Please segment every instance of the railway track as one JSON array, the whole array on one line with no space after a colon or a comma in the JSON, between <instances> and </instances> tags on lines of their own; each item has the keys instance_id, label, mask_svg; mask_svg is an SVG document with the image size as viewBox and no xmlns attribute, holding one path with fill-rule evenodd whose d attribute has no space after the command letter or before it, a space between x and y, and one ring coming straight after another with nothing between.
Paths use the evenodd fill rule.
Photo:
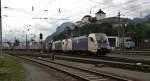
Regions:
<instances>
[{"instance_id":1,"label":"railway track","mask_svg":"<svg viewBox=\"0 0 150 81\"><path fill-rule=\"evenodd\" d=\"M148 61L145 62L145 61L132 60L120 58L112 57L104 57L96 58L94 57L90 58L86 56L87 57L81 56L74 56L58 55L58 54L54 57L57 59L66 60L80 62L84 63L88 63L97 65L101 64L105 64L111 67L115 67L120 68L129 69L138 71L147 72L149 73L150 71L150 62ZM46 58L50 56L47 54L24 54L22 55L29 56L42 57L46 57Z\"/></svg>"},{"instance_id":2,"label":"railway track","mask_svg":"<svg viewBox=\"0 0 150 81\"><path fill-rule=\"evenodd\" d=\"M135 81L130 79L129 79L116 76L109 74L101 73L94 71L83 68L76 67L69 65L67 65L60 63L55 62L42 59L33 58L29 57L22 57L21 55L20 59L21 58L32 61L33 62L35 62L42 65L49 67L62 72L65 73L66 73L72 76L82 80L85 81Z\"/></svg>"},{"instance_id":3,"label":"railway track","mask_svg":"<svg viewBox=\"0 0 150 81\"><path fill-rule=\"evenodd\" d=\"M140 50L132 51L126 50L124 51L120 50L116 50L118 51L113 51L110 53L118 54L125 53L123 54L130 55L137 55L150 56L150 50Z\"/></svg>"},{"instance_id":4,"label":"railway track","mask_svg":"<svg viewBox=\"0 0 150 81\"><path fill-rule=\"evenodd\" d=\"M115 67L120 68L129 69L139 71L146 72L150 72L150 65L139 65L135 63L124 62L114 61L104 60L98 59L84 58L77 57L63 56L56 56L56 59L67 60L80 62L84 63L83 62L85 63L96 64L96 65L101 64L105 64L111 67Z\"/></svg>"},{"instance_id":5,"label":"railway track","mask_svg":"<svg viewBox=\"0 0 150 81\"><path fill-rule=\"evenodd\" d=\"M145 65L150 65L150 61L148 60L143 60L142 58L144 58L144 56L142 56L141 55L141 59L133 59L125 57L121 57L109 56L101 56L99 57L95 56L91 56L80 54L69 54L59 53L55 53L55 55L69 56L74 57L90 58L95 59L105 60L114 61L124 62L133 63L141 63ZM47 54L41 54L37 52L30 52L28 53L24 52L26 53L22 52L18 52L17 55L30 55L28 56L32 55L30 56L36 56L47 57L47 55L51 55L46 53ZM10 53L9 51L8 53ZM134 55L133 56L134 58Z\"/></svg>"},{"instance_id":6,"label":"railway track","mask_svg":"<svg viewBox=\"0 0 150 81\"><path fill-rule=\"evenodd\" d=\"M141 63L145 65L150 65L150 61L146 60L138 59L133 59L125 57L121 57L109 56L110 55L106 56L108 55L104 56L99 56L101 57L93 56L82 55L70 54L55 54L58 55L67 56L76 57L89 58L95 59L100 60L98 59L103 60L113 61L120 62L133 63ZM134 57L134 56L133 55L133 57Z\"/></svg>"}]
</instances>

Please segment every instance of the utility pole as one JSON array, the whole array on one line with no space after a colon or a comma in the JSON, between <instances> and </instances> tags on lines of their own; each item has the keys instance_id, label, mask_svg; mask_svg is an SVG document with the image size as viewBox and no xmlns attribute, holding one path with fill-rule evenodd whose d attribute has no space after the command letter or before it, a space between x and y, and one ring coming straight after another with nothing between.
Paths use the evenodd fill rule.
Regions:
<instances>
[{"instance_id":1,"label":"utility pole","mask_svg":"<svg viewBox=\"0 0 150 81\"><path fill-rule=\"evenodd\" d=\"M125 37L125 29L127 26L127 24L124 24L122 31L123 43L123 51L125 51L125 39L124 41Z\"/></svg>"},{"instance_id":2,"label":"utility pole","mask_svg":"<svg viewBox=\"0 0 150 81\"><path fill-rule=\"evenodd\" d=\"M121 15L119 11L118 13L119 22L118 33L118 37L119 43L118 42L119 45L119 49L120 47L120 33L121 29L120 31L121 27L120 17Z\"/></svg>"},{"instance_id":3,"label":"utility pole","mask_svg":"<svg viewBox=\"0 0 150 81\"><path fill-rule=\"evenodd\" d=\"M118 12L119 22L118 34L119 40L119 44L122 44L118 46L122 47L121 48L123 53L124 53L125 47L124 34L125 36L125 28L127 24L124 24L122 27L121 22L121 17L120 19L121 14L122 13ZM122 33L121 34L121 32L122 32ZM121 40L121 38L122 38L122 39Z\"/></svg>"},{"instance_id":4,"label":"utility pole","mask_svg":"<svg viewBox=\"0 0 150 81\"><path fill-rule=\"evenodd\" d=\"M28 48L28 44L27 33L26 36L26 51Z\"/></svg>"},{"instance_id":5,"label":"utility pole","mask_svg":"<svg viewBox=\"0 0 150 81\"><path fill-rule=\"evenodd\" d=\"M2 56L3 55L2 50L2 20L1 7L1 0L0 1L0 56Z\"/></svg>"},{"instance_id":6,"label":"utility pole","mask_svg":"<svg viewBox=\"0 0 150 81\"><path fill-rule=\"evenodd\" d=\"M30 25L27 26L26 38L26 50L28 50L28 43L29 45L28 38L28 32L30 31L29 26L32 26Z\"/></svg>"}]
</instances>

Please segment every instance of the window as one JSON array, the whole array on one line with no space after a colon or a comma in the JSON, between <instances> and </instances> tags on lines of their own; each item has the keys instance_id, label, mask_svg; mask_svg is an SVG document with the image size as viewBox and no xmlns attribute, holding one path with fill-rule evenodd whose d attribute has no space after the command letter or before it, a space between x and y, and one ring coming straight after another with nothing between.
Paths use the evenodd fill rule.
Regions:
<instances>
[{"instance_id":1,"label":"window","mask_svg":"<svg viewBox=\"0 0 150 81\"><path fill-rule=\"evenodd\" d=\"M90 39L93 43L94 39L91 37L90 38Z\"/></svg>"}]
</instances>

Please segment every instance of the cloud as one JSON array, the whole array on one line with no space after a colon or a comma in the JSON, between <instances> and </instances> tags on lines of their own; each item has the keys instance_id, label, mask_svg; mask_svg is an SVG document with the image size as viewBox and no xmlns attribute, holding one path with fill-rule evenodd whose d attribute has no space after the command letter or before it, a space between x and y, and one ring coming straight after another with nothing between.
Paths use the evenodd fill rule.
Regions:
<instances>
[{"instance_id":1,"label":"cloud","mask_svg":"<svg viewBox=\"0 0 150 81\"><path fill-rule=\"evenodd\" d=\"M9 34L11 35L7 37L12 39L11 34L13 34L8 31L10 30L14 30L13 32L17 34L19 34L19 31L27 30L26 26L28 25L32 25L30 28L30 32L28 33L33 33L37 35L38 36L41 31L44 35L45 36L47 36L52 33L55 32L56 27L65 22L70 21L74 22L77 21L81 20L81 18L85 15L89 14L90 10L92 11L92 15L91 13L90 15L94 16L97 11L101 8L102 8L104 12L106 12L107 17L116 16L119 11L124 15L128 18L131 18L140 16L140 13L141 11L143 16L150 13L148 4L149 5L148 1L150 0L4 0L2 3L2 7L7 6L10 8L6 9L2 9L2 15L8 15L8 17L2 19L3 23L3 31L5 34ZM33 17L42 18L50 18L46 20L38 19L34 20ZM62 12L60 13L58 13L58 11L59 7ZM31 11L32 7L33 5L34 7L34 11ZM99 4L95 2L99 2L104 4ZM62 20L64 19L71 19L69 20ZM146 2L148 3L144 3L145 2ZM43 11L46 10L48 11Z\"/></svg>"},{"instance_id":2,"label":"cloud","mask_svg":"<svg viewBox=\"0 0 150 81\"><path fill-rule=\"evenodd\" d=\"M47 31L51 30L51 27L46 26L39 24L35 24L34 28L37 30L43 31Z\"/></svg>"}]
</instances>

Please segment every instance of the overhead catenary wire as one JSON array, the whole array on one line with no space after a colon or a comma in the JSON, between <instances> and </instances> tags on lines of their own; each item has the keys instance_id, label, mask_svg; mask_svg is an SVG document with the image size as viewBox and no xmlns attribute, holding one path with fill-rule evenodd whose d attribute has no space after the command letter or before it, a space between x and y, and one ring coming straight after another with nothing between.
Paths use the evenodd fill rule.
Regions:
<instances>
[{"instance_id":1,"label":"overhead catenary wire","mask_svg":"<svg viewBox=\"0 0 150 81\"><path fill-rule=\"evenodd\" d=\"M39 0L35 5L33 1L33 6L36 7L41 3L41 1L43 1L43 0ZM33 0L34 1L34 0Z\"/></svg>"},{"instance_id":2,"label":"overhead catenary wire","mask_svg":"<svg viewBox=\"0 0 150 81\"><path fill-rule=\"evenodd\" d=\"M101 8L105 10L106 9L113 7L115 8L115 7L118 8L118 5L123 5L128 3L128 6L129 4L133 4L133 2L135 2L135 1L139 1L139 0L130 1L132 0L126 1L126 2L117 5L113 5L108 7ZM143 4L146 4L149 3L150 1L147 1L128 8L122 8L120 7L121 9L124 9L126 12L128 10L130 11L129 9L136 7L142 4L143 5ZM102 4L102 3L99 3L99 4ZM130 2L130 3L129 3ZM132 3L131 2L132 2ZM110 13L109 14L110 14Z\"/></svg>"},{"instance_id":3,"label":"overhead catenary wire","mask_svg":"<svg viewBox=\"0 0 150 81\"><path fill-rule=\"evenodd\" d=\"M150 10L149 8L148 8L144 10L139 10L142 8L147 8L145 6L149 7L149 5L145 5L142 7L134 9L134 11L130 12L132 11L125 12L122 14L131 15L135 15L136 12L136 15L139 11L139 13L144 12L150 12L149 10Z\"/></svg>"},{"instance_id":4,"label":"overhead catenary wire","mask_svg":"<svg viewBox=\"0 0 150 81\"><path fill-rule=\"evenodd\" d=\"M76 13L67 17L65 17L61 19L65 19L65 18L71 18L71 17L75 17L76 15L81 15ZM90 8L85 10L80 11L79 13L82 12L83 13L84 11L90 10L91 8L94 8L97 7L99 5L93 6ZM134 1L131 1L131 0L128 1L124 3L121 3L121 4L127 4L128 3L131 4L131 2L134 2L139 0L134 0ZM111 8L111 6L106 8ZM134 8L135 6L131 8ZM126 9L126 10L129 10L129 9ZM105 8L103 8L105 10ZM118 5L116 7L118 6ZM130 2L130 3L129 2Z\"/></svg>"},{"instance_id":5,"label":"overhead catenary wire","mask_svg":"<svg viewBox=\"0 0 150 81\"><path fill-rule=\"evenodd\" d=\"M87 10L91 10L90 9L95 7L99 5L97 5L95 6L94 6L88 9L84 10L85 11ZM130 0L126 2L133 2L137 0L131 1ZM78 13L82 12L84 11L82 11L81 11ZM109 6L109 8L110 8L110 7Z\"/></svg>"},{"instance_id":6,"label":"overhead catenary wire","mask_svg":"<svg viewBox=\"0 0 150 81\"><path fill-rule=\"evenodd\" d=\"M146 2L146 3L139 4L133 7L134 6L127 8L129 9L127 9L123 11L121 11L122 13L122 15L126 16L124 15L128 16L126 15L131 16L133 15L131 14L135 14L140 11L142 11L139 9L144 8L146 7L144 6L149 6L149 4L150 2ZM111 14L112 15L114 13L109 13L109 16ZM139 8L135 8L138 6L141 6ZM135 10L132 10L133 9Z\"/></svg>"},{"instance_id":7,"label":"overhead catenary wire","mask_svg":"<svg viewBox=\"0 0 150 81\"><path fill-rule=\"evenodd\" d=\"M99 5L99 4L95 6L93 6L85 10L84 11L90 10L90 9L95 7ZM80 11L82 12L77 12L79 13L83 13L83 11ZM76 15L77 14L73 15L72 16L72 17ZM60 13L60 9L59 7L59 11ZM69 18L68 16L67 18Z\"/></svg>"},{"instance_id":8,"label":"overhead catenary wire","mask_svg":"<svg viewBox=\"0 0 150 81\"><path fill-rule=\"evenodd\" d=\"M105 3L100 3L97 5L95 5L87 9L77 12L76 14L81 13L83 13L85 11L91 10L91 9L96 7L100 5L99 4L105 5L103 4ZM113 6L103 8L101 9L111 8ZM137 1L139 0L135 0L131 2ZM121 4L123 4L122 2ZM118 7L117 5L116 7ZM125 3L126 3L126 2L125 1Z\"/></svg>"},{"instance_id":9,"label":"overhead catenary wire","mask_svg":"<svg viewBox=\"0 0 150 81\"><path fill-rule=\"evenodd\" d=\"M60 9L59 7L59 14L61 10ZM36 16L40 15L41 14L37 14ZM58 14L53 14L56 15Z\"/></svg>"},{"instance_id":10,"label":"overhead catenary wire","mask_svg":"<svg viewBox=\"0 0 150 81\"><path fill-rule=\"evenodd\" d=\"M47 5L43 7L43 8L37 11L36 11L36 13L33 13L36 14L36 16L40 15L42 11L44 11L49 5L52 4L52 3L54 0L50 0L47 4ZM37 12L38 12L38 13ZM37 14L36 13L37 13Z\"/></svg>"},{"instance_id":11,"label":"overhead catenary wire","mask_svg":"<svg viewBox=\"0 0 150 81\"><path fill-rule=\"evenodd\" d=\"M128 7L124 9L120 7L120 9L122 9L121 13L126 14L124 15L129 15L136 14L138 12L142 12L143 14L147 12L148 12L149 9L144 6L147 6L148 8L149 3L147 0L146 2L144 1L140 3L138 3L130 7L126 6ZM99 5L98 3L98 5L94 5L93 7L93 5L86 9L80 11L76 13L69 15L69 16L67 15L61 18L60 19L47 17L49 19L45 20L47 19L40 19L45 22L50 22L48 23L53 24L63 20L63 21L66 20L73 18L76 18L76 16L81 16L82 13L83 15L87 13L85 12L89 13L89 10L92 10L93 12L95 11L91 9L98 9ZM111 9L111 8L115 9L119 9L117 8L120 4L115 4L117 5L113 5L107 6L107 4L105 8L105 5L102 9L105 11L107 9ZM134 1L129 0L128 2L126 1L125 3L121 3L122 6L123 5L134 4L135 1L138 2L136 1L141 1L139 0L132 0ZM20 12L24 12L29 14L29 12L25 11L27 10L17 8L13 8L9 10L14 10ZM47 6L46 8L46 5L44 9L44 7L40 8L39 9L41 10L36 10L35 12L35 16L37 12L38 13L42 14L41 13L40 11L45 10L49 7ZM27 17L21 16L23 17L19 16L17 17L16 15L16 18L29 18ZM63 8L60 7L62 12ZM135 8L139 6L140 6L140 8ZM9 16L8 14L8 17L12 17L14 16ZM113 13L111 14L118 15L114 13ZM110 11L110 15L111 13L113 11ZM134 9L132 12L131 9ZM34 5L34 7L38 7L36 6ZM38 1L41 3L40 1L42 0ZM66 12L68 11L63 11ZM57 14L53 14L56 15L57 15ZM54 15L49 15L52 16ZM57 13L57 9L56 12ZM50 10L49 12L51 12ZM112 7L113 6L115 7ZM144 8L146 9L143 9ZM38 15L40 14L37 14ZM79 17L78 18L79 20Z\"/></svg>"},{"instance_id":12,"label":"overhead catenary wire","mask_svg":"<svg viewBox=\"0 0 150 81\"><path fill-rule=\"evenodd\" d=\"M126 1L126 2L115 5L110 4L109 1L108 1L104 3L99 2L95 1L93 1L99 4L107 6L107 7L102 8L102 9L115 8L119 8L127 10L125 9L127 8L118 7L118 5L121 5L130 4L136 1L140 1L138 0L130 0ZM90 0L92 1L94 0ZM110 1L111 1L112 0L110 0Z\"/></svg>"},{"instance_id":13,"label":"overhead catenary wire","mask_svg":"<svg viewBox=\"0 0 150 81\"><path fill-rule=\"evenodd\" d=\"M131 14L135 14L137 12L142 8L145 8L145 6L149 6L150 5L150 1L142 3L132 6L133 7L128 7L128 10L124 11L123 14L125 15L126 14L130 15ZM138 6L140 6L140 8L136 8ZM134 7L134 10L131 9L133 9ZM137 10L138 10L138 11L137 11Z\"/></svg>"}]
</instances>

